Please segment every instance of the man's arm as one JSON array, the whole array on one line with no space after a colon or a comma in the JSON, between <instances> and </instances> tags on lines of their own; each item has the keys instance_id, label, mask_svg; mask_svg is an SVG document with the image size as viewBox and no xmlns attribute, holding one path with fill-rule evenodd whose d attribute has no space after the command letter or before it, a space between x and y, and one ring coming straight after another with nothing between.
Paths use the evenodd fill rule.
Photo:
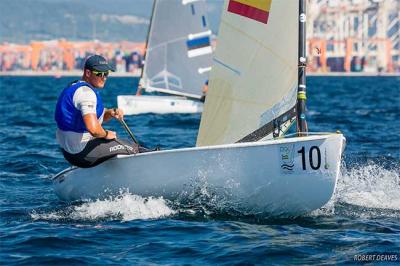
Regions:
<instances>
[{"instance_id":1,"label":"man's arm","mask_svg":"<svg viewBox=\"0 0 400 266\"><path fill-rule=\"evenodd\" d=\"M99 121L96 114L97 98L94 92L88 87L82 85L75 93L73 97L74 106L81 111L82 115L86 128L93 137L100 138L112 139L116 138L116 133L113 131L108 131L104 130ZM117 114L110 114L110 110L105 109L103 120L105 120L107 115L109 120L112 116Z\"/></svg>"},{"instance_id":2,"label":"man's arm","mask_svg":"<svg viewBox=\"0 0 400 266\"><path fill-rule=\"evenodd\" d=\"M114 139L116 138L116 134L114 131L104 130L97 118L96 114L94 114L90 113L83 116L83 120L87 129L91 135L97 138Z\"/></svg>"}]
</instances>

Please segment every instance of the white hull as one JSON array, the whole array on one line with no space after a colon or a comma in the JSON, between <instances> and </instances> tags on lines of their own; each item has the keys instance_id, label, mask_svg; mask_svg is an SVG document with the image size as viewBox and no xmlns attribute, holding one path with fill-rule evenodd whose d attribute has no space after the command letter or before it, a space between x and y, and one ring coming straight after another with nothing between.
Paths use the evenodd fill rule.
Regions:
<instances>
[{"instance_id":1,"label":"white hull","mask_svg":"<svg viewBox=\"0 0 400 266\"><path fill-rule=\"evenodd\" d=\"M146 113L156 113L160 114L175 113L201 113L203 110L203 102L197 101L189 100L183 97L165 96L129 96L121 95L117 97L118 107L124 110L125 115L134 115Z\"/></svg>"},{"instance_id":2,"label":"white hull","mask_svg":"<svg viewBox=\"0 0 400 266\"><path fill-rule=\"evenodd\" d=\"M296 138L292 138L252 143L233 144L216 146L188 148L153 152L127 156L119 156L95 167L86 169L78 168L68 169L58 174L54 179L54 185L56 193L61 199L67 201L102 198L117 194L124 189L128 189L130 193L143 196L160 196L173 200L192 191L197 186L209 188L214 191L224 191L229 197L229 202L242 209L279 215L299 215L322 207L332 196L340 170L341 155L344 148L344 137L340 134L333 134ZM309 154L311 148L313 167L319 169L313 170L310 165ZM304 147L305 158L299 151ZM306 170L302 170L304 158ZM321 152L319 157L317 149Z\"/></svg>"}]
</instances>

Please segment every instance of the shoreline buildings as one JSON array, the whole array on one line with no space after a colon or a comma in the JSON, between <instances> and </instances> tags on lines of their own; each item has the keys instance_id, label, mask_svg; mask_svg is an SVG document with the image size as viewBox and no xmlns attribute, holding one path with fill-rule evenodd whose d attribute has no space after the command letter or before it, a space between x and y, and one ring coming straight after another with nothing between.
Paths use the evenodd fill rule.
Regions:
<instances>
[{"instance_id":1,"label":"shoreline buildings","mask_svg":"<svg viewBox=\"0 0 400 266\"><path fill-rule=\"evenodd\" d=\"M310 70L316 72L369 72L388 73L399 72L400 48L400 0L312 0L308 2L307 34L308 46L308 57Z\"/></svg>"},{"instance_id":2,"label":"shoreline buildings","mask_svg":"<svg viewBox=\"0 0 400 266\"><path fill-rule=\"evenodd\" d=\"M307 42L308 72L317 74L334 73L357 73L361 74L376 73L384 73L395 74L400 73L400 0L308 0L307 5L308 12L307 23ZM118 73L137 73L142 64L142 58L145 51L145 43L138 43L123 41L116 43L111 43L99 41L90 41L74 42L66 40L52 40L50 41L33 41L28 45L4 43L0 45L0 74L18 72L41 73L58 71L69 72L80 69L85 58L89 55L95 53L100 53L112 60L116 65Z\"/></svg>"}]
</instances>

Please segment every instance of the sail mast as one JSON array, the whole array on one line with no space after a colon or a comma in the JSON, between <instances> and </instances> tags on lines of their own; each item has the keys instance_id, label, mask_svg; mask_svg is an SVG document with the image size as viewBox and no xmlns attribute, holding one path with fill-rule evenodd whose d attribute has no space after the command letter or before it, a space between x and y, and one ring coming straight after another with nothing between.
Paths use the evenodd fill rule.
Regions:
<instances>
[{"instance_id":1,"label":"sail mast","mask_svg":"<svg viewBox=\"0 0 400 266\"><path fill-rule=\"evenodd\" d=\"M146 39L144 55L143 57L144 63L142 67L141 73L139 81L142 80L144 72L144 64L146 63L146 59L148 44L150 33L151 29L152 21L154 14L156 3L157 0L154 0L153 2L151 15L150 20L150 25L149 25L147 34ZM141 91L144 89L140 87L138 89L136 94L139 95L141 95ZM139 87L140 86L140 82L139 83Z\"/></svg>"},{"instance_id":2,"label":"sail mast","mask_svg":"<svg viewBox=\"0 0 400 266\"><path fill-rule=\"evenodd\" d=\"M304 132L308 132L307 124L306 119L305 113L306 107L306 65L307 61L306 56L306 0L299 0L299 32L298 61L298 84L297 107L297 132L299 133Z\"/></svg>"}]
</instances>

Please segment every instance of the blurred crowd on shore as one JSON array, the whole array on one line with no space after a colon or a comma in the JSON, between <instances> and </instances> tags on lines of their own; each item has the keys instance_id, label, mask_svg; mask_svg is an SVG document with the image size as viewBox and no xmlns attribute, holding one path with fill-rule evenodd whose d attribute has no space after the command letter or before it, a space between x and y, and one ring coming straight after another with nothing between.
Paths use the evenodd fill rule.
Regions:
<instances>
[{"instance_id":1,"label":"blurred crowd on shore","mask_svg":"<svg viewBox=\"0 0 400 266\"><path fill-rule=\"evenodd\" d=\"M32 42L26 45L4 43L0 45L0 71L4 72L17 71L35 71L39 72L58 71L70 71L82 69L85 59L92 54L100 54L104 56L114 63L117 72L131 72L135 73L141 69L143 62L143 56L146 44L130 42L108 43L95 41L89 42L71 42L63 40L53 40L55 41Z\"/></svg>"}]
</instances>

